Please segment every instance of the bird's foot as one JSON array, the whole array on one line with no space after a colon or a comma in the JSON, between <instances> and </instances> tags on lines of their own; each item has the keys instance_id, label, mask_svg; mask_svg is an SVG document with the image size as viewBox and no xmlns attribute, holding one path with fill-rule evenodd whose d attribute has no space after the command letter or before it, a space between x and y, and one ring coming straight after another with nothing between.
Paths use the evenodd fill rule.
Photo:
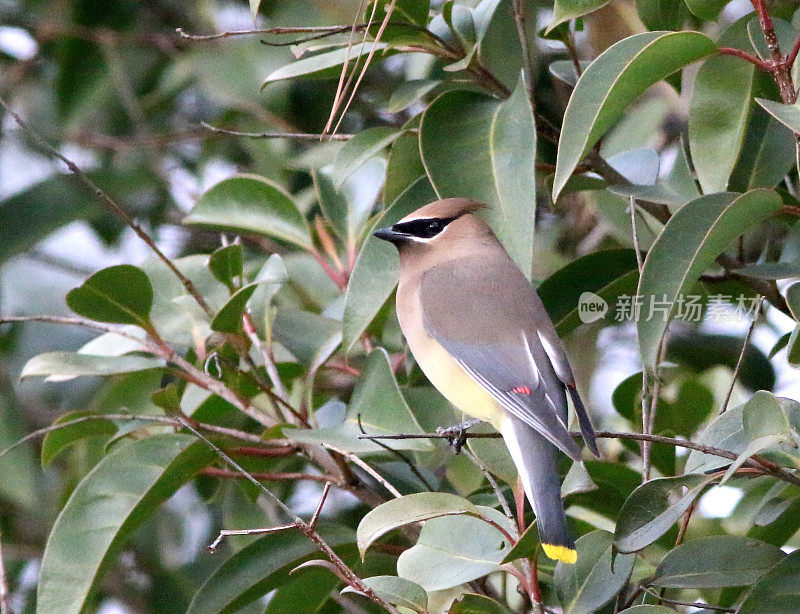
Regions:
<instances>
[{"instance_id":1,"label":"bird's foot","mask_svg":"<svg viewBox=\"0 0 800 614\"><path fill-rule=\"evenodd\" d=\"M455 454L459 454L465 444L467 439L466 434L466 430L478 424L482 421L474 418L449 427L440 427L435 430L437 434L445 437L449 445Z\"/></svg>"}]
</instances>

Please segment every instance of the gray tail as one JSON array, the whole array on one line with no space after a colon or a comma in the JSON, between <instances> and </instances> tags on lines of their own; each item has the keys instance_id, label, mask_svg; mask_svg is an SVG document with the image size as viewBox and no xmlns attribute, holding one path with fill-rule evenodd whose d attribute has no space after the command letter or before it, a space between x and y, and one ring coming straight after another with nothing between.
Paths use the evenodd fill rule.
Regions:
<instances>
[{"instance_id":1,"label":"gray tail","mask_svg":"<svg viewBox=\"0 0 800 614\"><path fill-rule=\"evenodd\" d=\"M540 541L548 557L570 563L575 563L574 541L568 529L561 494L561 486L558 473L558 453L556 447L531 427L512 416L508 416L503 426L502 434L523 482L524 490L536 516Z\"/></svg>"}]
</instances>

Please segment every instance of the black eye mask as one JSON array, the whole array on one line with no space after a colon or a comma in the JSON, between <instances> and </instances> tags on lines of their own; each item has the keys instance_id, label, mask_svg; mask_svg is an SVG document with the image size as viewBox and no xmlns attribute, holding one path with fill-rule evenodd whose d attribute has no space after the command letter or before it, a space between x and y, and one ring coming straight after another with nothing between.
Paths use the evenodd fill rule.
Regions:
<instances>
[{"instance_id":1,"label":"black eye mask","mask_svg":"<svg viewBox=\"0 0 800 614\"><path fill-rule=\"evenodd\" d=\"M432 238L442 232L448 224L457 218L427 218L414 220L407 222L395 224L391 229L395 232L424 239Z\"/></svg>"}]
</instances>

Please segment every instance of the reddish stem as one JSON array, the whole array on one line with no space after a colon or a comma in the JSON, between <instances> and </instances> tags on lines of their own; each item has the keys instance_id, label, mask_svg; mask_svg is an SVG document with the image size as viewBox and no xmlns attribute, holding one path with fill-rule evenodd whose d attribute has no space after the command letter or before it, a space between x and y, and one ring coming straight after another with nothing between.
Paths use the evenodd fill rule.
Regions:
<instances>
[{"instance_id":1,"label":"reddish stem","mask_svg":"<svg viewBox=\"0 0 800 614\"><path fill-rule=\"evenodd\" d=\"M257 480L271 481L292 480L304 480L315 481L324 483L329 482L333 483L334 481L330 476L311 474L296 472L250 472L250 475ZM248 477L239 472L215 467L209 467L202 470L203 475L227 479L242 479Z\"/></svg>"},{"instance_id":2,"label":"reddish stem","mask_svg":"<svg viewBox=\"0 0 800 614\"><path fill-rule=\"evenodd\" d=\"M726 47L718 48L718 52L723 55L729 55L741 58L753 64L760 69L771 74L774 70L773 65L769 62L762 60L756 56L736 48Z\"/></svg>"},{"instance_id":3,"label":"reddish stem","mask_svg":"<svg viewBox=\"0 0 800 614\"><path fill-rule=\"evenodd\" d=\"M786 57L785 62L787 66L790 70L796 59L800 50L800 37L799 35L791 51Z\"/></svg>"},{"instance_id":4,"label":"reddish stem","mask_svg":"<svg viewBox=\"0 0 800 614\"><path fill-rule=\"evenodd\" d=\"M244 446L232 448L228 452L232 455L238 455L254 457L274 457L290 455L298 451L297 447L292 445L282 445L268 448L249 446Z\"/></svg>"},{"instance_id":5,"label":"reddish stem","mask_svg":"<svg viewBox=\"0 0 800 614\"><path fill-rule=\"evenodd\" d=\"M532 596L536 603L541 604L542 600L541 590L538 579L538 557L532 561L531 566L532 595Z\"/></svg>"}]
</instances>

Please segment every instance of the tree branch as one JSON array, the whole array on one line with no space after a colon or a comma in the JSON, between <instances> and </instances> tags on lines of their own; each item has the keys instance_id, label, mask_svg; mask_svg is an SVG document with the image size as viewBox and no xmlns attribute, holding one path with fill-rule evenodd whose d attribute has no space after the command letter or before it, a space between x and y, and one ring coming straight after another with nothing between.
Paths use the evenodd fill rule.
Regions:
<instances>
[{"instance_id":1,"label":"tree branch","mask_svg":"<svg viewBox=\"0 0 800 614\"><path fill-rule=\"evenodd\" d=\"M726 47L718 47L718 53L722 55L728 55L741 58L753 64L758 68L763 71L771 74L773 71L773 65L752 54L746 52L736 48Z\"/></svg>"},{"instance_id":2,"label":"tree branch","mask_svg":"<svg viewBox=\"0 0 800 614\"><path fill-rule=\"evenodd\" d=\"M62 161L84 186L91 190L95 196L108 210L119 218L133 230L140 238L173 273L178 279L186 290L207 314L213 315L212 311L203 297L194 285L160 249L155 242L132 217L125 208L118 203L107 193L98 186L73 162L48 143L17 114L4 99L0 96L0 104L22 129L28 133L49 155Z\"/></svg>"},{"instance_id":3,"label":"tree branch","mask_svg":"<svg viewBox=\"0 0 800 614\"><path fill-rule=\"evenodd\" d=\"M315 481L323 483L330 483L340 487L339 481L331 476L312 474L300 472L250 472L251 476L258 480L269 481L281 481L294 480ZM201 473L208 476L224 479L246 479L246 476L237 471L233 471L214 467L206 467Z\"/></svg>"},{"instance_id":4,"label":"tree branch","mask_svg":"<svg viewBox=\"0 0 800 614\"><path fill-rule=\"evenodd\" d=\"M277 139L282 138L307 141L338 140L350 140L354 135L350 134L333 134L335 135L283 132L242 132L234 130L216 127L205 122L201 122L201 126L212 133L221 134L254 139Z\"/></svg>"}]
</instances>

